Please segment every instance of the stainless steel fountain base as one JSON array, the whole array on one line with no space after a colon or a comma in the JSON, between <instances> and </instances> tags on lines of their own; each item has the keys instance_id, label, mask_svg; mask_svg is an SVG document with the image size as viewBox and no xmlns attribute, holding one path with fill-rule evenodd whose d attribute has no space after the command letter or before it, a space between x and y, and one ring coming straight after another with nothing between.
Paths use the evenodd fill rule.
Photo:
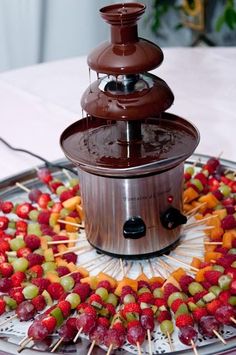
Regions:
<instances>
[{"instance_id":1,"label":"stainless steel fountain base","mask_svg":"<svg viewBox=\"0 0 236 355\"><path fill-rule=\"evenodd\" d=\"M119 178L95 175L87 172L79 168L78 171L81 184L81 192L85 215L85 225L86 235L89 243L100 251L118 257L134 258L138 257L155 255L166 251L172 247L177 243L180 236L181 226L170 230L162 226L161 217L171 206L182 211L182 204L183 162L176 167L162 173L146 176L130 178ZM135 233L129 233L134 225Z\"/></svg>"}]
</instances>

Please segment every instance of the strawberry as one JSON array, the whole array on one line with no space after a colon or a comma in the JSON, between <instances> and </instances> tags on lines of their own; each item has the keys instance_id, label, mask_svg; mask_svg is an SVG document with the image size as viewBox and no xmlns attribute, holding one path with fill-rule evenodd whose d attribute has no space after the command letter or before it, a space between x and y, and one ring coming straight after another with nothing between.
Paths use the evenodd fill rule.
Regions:
<instances>
[{"instance_id":1,"label":"strawberry","mask_svg":"<svg viewBox=\"0 0 236 355\"><path fill-rule=\"evenodd\" d=\"M31 254L31 249L27 247L23 247L17 250L17 256L18 258L22 257L27 258L28 255Z\"/></svg>"},{"instance_id":2,"label":"strawberry","mask_svg":"<svg viewBox=\"0 0 236 355\"><path fill-rule=\"evenodd\" d=\"M31 204L27 202L20 204L16 207L16 208L15 212L19 218L25 219L29 219L29 213L33 208L32 204Z\"/></svg>"},{"instance_id":3,"label":"strawberry","mask_svg":"<svg viewBox=\"0 0 236 355\"><path fill-rule=\"evenodd\" d=\"M42 193L39 197L37 202L40 208L41 207L42 209L46 209L48 207L48 203L51 202L51 198L49 194L47 193Z\"/></svg>"},{"instance_id":4,"label":"strawberry","mask_svg":"<svg viewBox=\"0 0 236 355\"><path fill-rule=\"evenodd\" d=\"M179 328L187 326L193 326L194 324L194 322L192 316L189 314L183 314L179 315L176 319L176 326Z\"/></svg>"},{"instance_id":5,"label":"strawberry","mask_svg":"<svg viewBox=\"0 0 236 355\"><path fill-rule=\"evenodd\" d=\"M212 301L206 305L206 307L209 313L213 315L214 315L214 314L218 308L222 305L221 301L220 301L217 299L216 299Z\"/></svg>"},{"instance_id":6,"label":"strawberry","mask_svg":"<svg viewBox=\"0 0 236 355\"><path fill-rule=\"evenodd\" d=\"M199 301L204 296L208 293L206 290L203 290L203 291L196 293L193 297L195 303Z\"/></svg>"},{"instance_id":7,"label":"strawberry","mask_svg":"<svg viewBox=\"0 0 236 355\"><path fill-rule=\"evenodd\" d=\"M110 327L110 323L108 319L104 317L98 317L97 322L97 324L99 324L103 326L108 329ZM118 323L117 323L115 324L120 324Z\"/></svg>"},{"instance_id":8,"label":"strawberry","mask_svg":"<svg viewBox=\"0 0 236 355\"><path fill-rule=\"evenodd\" d=\"M73 252L69 252L63 255L63 259L65 259L68 263L72 262L72 263L76 264L78 256L74 253Z\"/></svg>"},{"instance_id":9,"label":"strawberry","mask_svg":"<svg viewBox=\"0 0 236 355\"><path fill-rule=\"evenodd\" d=\"M107 309L109 313L109 316L114 316L116 312L115 308L112 304L108 303L105 305L105 309Z\"/></svg>"},{"instance_id":10,"label":"strawberry","mask_svg":"<svg viewBox=\"0 0 236 355\"><path fill-rule=\"evenodd\" d=\"M31 251L33 251L39 248L41 244L40 238L37 236L32 234L30 235L26 235L24 238L25 243L27 247L31 249Z\"/></svg>"},{"instance_id":11,"label":"strawberry","mask_svg":"<svg viewBox=\"0 0 236 355\"><path fill-rule=\"evenodd\" d=\"M149 292L146 292L142 293L142 294L138 296L138 301L139 303L144 302L142 303L152 304L154 303L154 299L153 295Z\"/></svg>"},{"instance_id":12,"label":"strawberry","mask_svg":"<svg viewBox=\"0 0 236 355\"><path fill-rule=\"evenodd\" d=\"M48 279L39 277L40 278L34 278L30 281L39 288L39 293L41 294L44 290L48 288L50 284L50 281Z\"/></svg>"},{"instance_id":13,"label":"strawberry","mask_svg":"<svg viewBox=\"0 0 236 355\"><path fill-rule=\"evenodd\" d=\"M70 273L70 269L69 271L68 267L64 266L60 266L56 268L56 272L57 272L59 277L65 276L66 275Z\"/></svg>"},{"instance_id":14,"label":"strawberry","mask_svg":"<svg viewBox=\"0 0 236 355\"><path fill-rule=\"evenodd\" d=\"M11 247L10 249L10 245L7 241L3 240L0 240L0 252L2 253L6 253L4 252L10 251Z\"/></svg>"},{"instance_id":15,"label":"strawberry","mask_svg":"<svg viewBox=\"0 0 236 355\"><path fill-rule=\"evenodd\" d=\"M152 309L150 308L144 308L146 309L142 309L142 315L146 315L152 317L153 317L154 314Z\"/></svg>"},{"instance_id":16,"label":"strawberry","mask_svg":"<svg viewBox=\"0 0 236 355\"><path fill-rule=\"evenodd\" d=\"M42 277L44 272L42 266L40 265L36 265L32 266L28 271L28 274L30 274L32 278L38 278Z\"/></svg>"},{"instance_id":17,"label":"strawberry","mask_svg":"<svg viewBox=\"0 0 236 355\"><path fill-rule=\"evenodd\" d=\"M22 220L18 220L17 222L16 220L16 225L15 227L17 232L20 233L26 233L27 231L27 226L28 228L27 222L26 222Z\"/></svg>"},{"instance_id":18,"label":"strawberry","mask_svg":"<svg viewBox=\"0 0 236 355\"><path fill-rule=\"evenodd\" d=\"M73 291L74 292L78 294L80 296L81 302L85 302L85 301L88 297L91 291L91 289L88 283L80 283L76 285Z\"/></svg>"},{"instance_id":19,"label":"strawberry","mask_svg":"<svg viewBox=\"0 0 236 355\"><path fill-rule=\"evenodd\" d=\"M136 326L140 326L140 322L138 320L134 320L129 322L128 321L127 328L128 329L129 329Z\"/></svg>"},{"instance_id":20,"label":"strawberry","mask_svg":"<svg viewBox=\"0 0 236 355\"><path fill-rule=\"evenodd\" d=\"M58 306L61 310L64 318L66 318L70 315L71 309L71 305L68 301L64 300L65 301L60 301L58 304Z\"/></svg>"},{"instance_id":21,"label":"strawberry","mask_svg":"<svg viewBox=\"0 0 236 355\"><path fill-rule=\"evenodd\" d=\"M10 277L13 273L14 270L12 265L10 263L4 262L5 263L1 263L0 266L0 272L3 277Z\"/></svg>"},{"instance_id":22,"label":"strawberry","mask_svg":"<svg viewBox=\"0 0 236 355\"><path fill-rule=\"evenodd\" d=\"M231 295L231 292L228 290L224 290L226 291L222 291L219 295L218 298L221 302L223 305L227 305L228 303L228 301Z\"/></svg>"},{"instance_id":23,"label":"strawberry","mask_svg":"<svg viewBox=\"0 0 236 355\"><path fill-rule=\"evenodd\" d=\"M176 312L180 305L184 303L184 301L180 299L178 299L174 300L171 304L171 309L174 313Z\"/></svg>"},{"instance_id":24,"label":"strawberry","mask_svg":"<svg viewBox=\"0 0 236 355\"><path fill-rule=\"evenodd\" d=\"M48 183L53 180L53 178L51 174L51 173L48 168L43 168L38 171L37 170L37 175L40 181L46 184L50 184Z\"/></svg>"},{"instance_id":25,"label":"strawberry","mask_svg":"<svg viewBox=\"0 0 236 355\"><path fill-rule=\"evenodd\" d=\"M50 214L51 216L51 211L47 210L41 210L39 213L37 221L40 224L47 224L45 225L49 224Z\"/></svg>"},{"instance_id":26,"label":"strawberry","mask_svg":"<svg viewBox=\"0 0 236 355\"><path fill-rule=\"evenodd\" d=\"M12 202L10 201L2 201L0 205L0 208L4 214L7 214L11 212L14 206Z\"/></svg>"},{"instance_id":27,"label":"strawberry","mask_svg":"<svg viewBox=\"0 0 236 355\"><path fill-rule=\"evenodd\" d=\"M163 283L156 281L149 286L149 287L152 292L157 288L159 288L163 285L161 284Z\"/></svg>"},{"instance_id":28,"label":"strawberry","mask_svg":"<svg viewBox=\"0 0 236 355\"><path fill-rule=\"evenodd\" d=\"M66 324L67 325L73 329L77 330L76 323L77 318L75 317L71 317L67 319Z\"/></svg>"},{"instance_id":29,"label":"strawberry","mask_svg":"<svg viewBox=\"0 0 236 355\"><path fill-rule=\"evenodd\" d=\"M57 282L55 282L51 283L48 287L47 290L51 296L54 300L58 300L63 293L64 293L64 289L62 285L61 284Z\"/></svg>"},{"instance_id":30,"label":"strawberry","mask_svg":"<svg viewBox=\"0 0 236 355\"><path fill-rule=\"evenodd\" d=\"M48 316L41 321L43 325L47 328L48 332L51 333L55 330L57 322L55 317L51 316Z\"/></svg>"},{"instance_id":31,"label":"strawberry","mask_svg":"<svg viewBox=\"0 0 236 355\"><path fill-rule=\"evenodd\" d=\"M122 312L123 315L126 319L126 314L129 313L135 313L139 315L140 313L141 315L141 310L140 306L136 303L128 303L130 304L125 304L123 309Z\"/></svg>"},{"instance_id":32,"label":"strawberry","mask_svg":"<svg viewBox=\"0 0 236 355\"><path fill-rule=\"evenodd\" d=\"M166 299L167 300L171 294L175 292L179 292L179 289L177 287L170 283L168 283L164 285L164 299Z\"/></svg>"},{"instance_id":33,"label":"strawberry","mask_svg":"<svg viewBox=\"0 0 236 355\"><path fill-rule=\"evenodd\" d=\"M16 271L11 277L12 283L14 288L15 287L21 286L21 283L25 280L26 276L24 272L18 271Z\"/></svg>"},{"instance_id":34,"label":"strawberry","mask_svg":"<svg viewBox=\"0 0 236 355\"><path fill-rule=\"evenodd\" d=\"M44 257L42 255L35 253L29 253L31 254L27 255L26 259L27 259L29 263L29 267L31 267L35 265L41 265L44 261Z\"/></svg>"},{"instance_id":35,"label":"strawberry","mask_svg":"<svg viewBox=\"0 0 236 355\"><path fill-rule=\"evenodd\" d=\"M209 271L205 271L204 275L206 280L212 285L218 285L218 281L219 277L223 274L219 271L215 270L207 270Z\"/></svg>"},{"instance_id":36,"label":"strawberry","mask_svg":"<svg viewBox=\"0 0 236 355\"><path fill-rule=\"evenodd\" d=\"M102 304L103 304L103 302L101 296L100 296L97 294L92 294L89 299L89 303L91 304L92 302L96 302Z\"/></svg>"},{"instance_id":37,"label":"strawberry","mask_svg":"<svg viewBox=\"0 0 236 355\"><path fill-rule=\"evenodd\" d=\"M124 325L120 322L115 322L117 323L113 324L112 328L117 330L118 331L120 332L118 333L124 334L126 333L126 329ZM133 324L134 324L133 322L137 322L138 321L134 321L130 322L128 324L128 327L130 323ZM136 324L138 323L135 323Z\"/></svg>"},{"instance_id":38,"label":"strawberry","mask_svg":"<svg viewBox=\"0 0 236 355\"><path fill-rule=\"evenodd\" d=\"M61 203L62 202L63 202L73 197L74 195L74 191L72 190L65 190L64 192L63 190L59 197Z\"/></svg>"},{"instance_id":39,"label":"strawberry","mask_svg":"<svg viewBox=\"0 0 236 355\"><path fill-rule=\"evenodd\" d=\"M168 310L165 310L158 312L157 318L156 318L159 324L160 322L160 324L165 320L170 320L172 319L171 314Z\"/></svg>"},{"instance_id":40,"label":"strawberry","mask_svg":"<svg viewBox=\"0 0 236 355\"><path fill-rule=\"evenodd\" d=\"M21 287L14 287L9 290L9 296L14 299L17 303L18 304L22 303L25 299L25 298L22 292L23 290L23 288Z\"/></svg>"},{"instance_id":41,"label":"strawberry","mask_svg":"<svg viewBox=\"0 0 236 355\"><path fill-rule=\"evenodd\" d=\"M39 296L34 297L31 301L34 306L35 307L37 311L41 311L45 308L46 304L45 298L41 295L37 295Z\"/></svg>"},{"instance_id":42,"label":"strawberry","mask_svg":"<svg viewBox=\"0 0 236 355\"><path fill-rule=\"evenodd\" d=\"M144 287L150 289L150 285L147 281L143 280L139 280L138 283L138 290Z\"/></svg>"},{"instance_id":43,"label":"strawberry","mask_svg":"<svg viewBox=\"0 0 236 355\"><path fill-rule=\"evenodd\" d=\"M0 299L0 315L2 315L5 311L6 304L4 300L2 299Z\"/></svg>"},{"instance_id":44,"label":"strawberry","mask_svg":"<svg viewBox=\"0 0 236 355\"><path fill-rule=\"evenodd\" d=\"M2 230L2 231L7 229L8 228L9 220L6 216L0 216L0 230Z\"/></svg>"},{"instance_id":45,"label":"strawberry","mask_svg":"<svg viewBox=\"0 0 236 355\"><path fill-rule=\"evenodd\" d=\"M185 275L181 276L181 277L179 281L180 286L183 292L188 293L188 288L189 284L195 281L194 278L189 275Z\"/></svg>"},{"instance_id":46,"label":"strawberry","mask_svg":"<svg viewBox=\"0 0 236 355\"><path fill-rule=\"evenodd\" d=\"M97 317L97 313L94 307L88 304L88 305L83 308L83 313L91 314L95 318Z\"/></svg>"},{"instance_id":47,"label":"strawberry","mask_svg":"<svg viewBox=\"0 0 236 355\"><path fill-rule=\"evenodd\" d=\"M208 315L208 312L206 308L204 307L199 307L195 309L192 313L193 317L196 322L198 322L202 319L201 318Z\"/></svg>"},{"instance_id":48,"label":"strawberry","mask_svg":"<svg viewBox=\"0 0 236 355\"><path fill-rule=\"evenodd\" d=\"M167 301L165 299L161 298L156 298L154 301L154 303L158 308L162 306L168 307L167 306Z\"/></svg>"},{"instance_id":49,"label":"strawberry","mask_svg":"<svg viewBox=\"0 0 236 355\"><path fill-rule=\"evenodd\" d=\"M104 281L100 281L97 286L97 288L101 287L106 288L109 293L110 291L111 293L112 289L110 282L107 280L102 280Z\"/></svg>"}]
</instances>

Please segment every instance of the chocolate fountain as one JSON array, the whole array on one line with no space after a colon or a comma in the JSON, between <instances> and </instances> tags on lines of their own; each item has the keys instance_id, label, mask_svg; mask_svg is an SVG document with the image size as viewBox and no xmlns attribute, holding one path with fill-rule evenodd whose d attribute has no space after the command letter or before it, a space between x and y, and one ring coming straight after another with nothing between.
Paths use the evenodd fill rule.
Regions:
<instances>
[{"instance_id":1,"label":"chocolate fountain","mask_svg":"<svg viewBox=\"0 0 236 355\"><path fill-rule=\"evenodd\" d=\"M173 248L180 238L182 225L186 222L186 218L182 213L182 193L184 161L193 153L199 141L199 133L193 125L184 119L172 114L163 112L173 104L174 96L165 81L148 72L159 66L163 59L163 53L157 45L138 37L136 23L145 10L145 5L138 3L127 3L108 6L100 10L101 17L111 26L111 40L99 45L88 57L88 67L97 72L97 80L91 84L82 96L81 105L87 116L76 122L66 129L61 136L61 144L65 154L78 168L78 172L81 183L81 192L85 215L85 227L87 239L91 245L101 252L117 257L138 258L149 257L166 252Z\"/></svg>"}]
</instances>

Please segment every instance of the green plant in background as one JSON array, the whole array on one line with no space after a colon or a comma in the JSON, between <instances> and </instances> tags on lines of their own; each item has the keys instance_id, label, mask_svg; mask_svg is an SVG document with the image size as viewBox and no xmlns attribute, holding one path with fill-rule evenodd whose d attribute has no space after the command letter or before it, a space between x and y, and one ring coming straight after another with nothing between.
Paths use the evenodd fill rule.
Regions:
<instances>
[{"instance_id":1,"label":"green plant in background","mask_svg":"<svg viewBox=\"0 0 236 355\"><path fill-rule=\"evenodd\" d=\"M218 18L216 22L216 26L215 26L217 31L220 31L224 24L226 24L230 30L234 30L236 27L236 11L235 7L234 0L227 0L223 10L223 12Z\"/></svg>"},{"instance_id":2,"label":"green plant in background","mask_svg":"<svg viewBox=\"0 0 236 355\"><path fill-rule=\"evenodd\" d=\"M162 24L163 18L170 10L174 10L180 13L180 11L184 11L184 2L187 2L189 7L194 10L196 4L195 0L182 0L182 4L179 0L153 0L152 5L152 11L146 22L150 22L150 26L153 33L158 34ZM215 26L216 31L220 31L225 24L230 30L236 29L236 8L234 0L214 0L214 4L216 6L218 2L223 3L222 11L216 21ZM183 24L179 23L175 28L176 29L183 27ZM212 2L213 0L207 0Z\"/></svg>"}]
</instances>

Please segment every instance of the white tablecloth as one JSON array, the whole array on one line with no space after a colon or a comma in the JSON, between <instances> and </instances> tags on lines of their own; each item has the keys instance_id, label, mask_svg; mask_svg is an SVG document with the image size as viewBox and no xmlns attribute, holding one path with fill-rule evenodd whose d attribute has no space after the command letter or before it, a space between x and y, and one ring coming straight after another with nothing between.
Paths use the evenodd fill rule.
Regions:
<instances>
[{"instance_id":1,"label":"white tablecloth","mask_svg":"<svg viewBox=\"0 0 236 355\"><path fill-rule=\"evenodd\" d=\"M0 73L0 135L15 146L28 149L51 160L63 157L63 153L59 145L60 134L67 126L81 117L80 98L89 84L89 75L85 56L56 62L52 62L7 72ZM153 72L164 79L173 91L175 96L174 104L169 111L188 119L200 129L201 141L196 152L216 156L223 152L222 157L232 160L236 159L235 147L236 131L236 48L169 48L164 50L165 59L162 65ZM0 179L30 168L39 164L38 160L21 153L12 152L0 142Z\"/></svg>"}]
</instances>

